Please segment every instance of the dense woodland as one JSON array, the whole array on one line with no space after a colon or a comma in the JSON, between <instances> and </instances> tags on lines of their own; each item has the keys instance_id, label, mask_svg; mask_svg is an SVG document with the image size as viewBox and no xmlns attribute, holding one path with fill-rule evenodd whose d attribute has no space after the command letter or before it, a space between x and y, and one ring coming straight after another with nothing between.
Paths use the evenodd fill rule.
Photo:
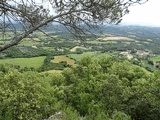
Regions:
<instances>
[{"instance_id":1,"label":"dense woodland","mask_svg":"<svg viewBox=\"0 0 160 120\"><path fill-rule=\"evenodd\" d=\"M131 119L138 120L159 120L160 116L159 112L160 108L159 88L160 82L160 71L155 71L152 73L138 66L132 64L126 60L122 60L112 57L102 57L98 59L94 60L90 57L84 57L79 62L77 66L69 68L64 69L62 73L60 74L39 73L34 71L25 71L21 72L17 69L12 66L2 65L0 67L1 72L0 73L1 80L0 87L1 94L0 101L0 108L1 110L0 119L7 120L14 119L12 120L30 119L34 120L39 119L44 119L48 118L53 115L57 112L61 112L60 116L62 120L77 120L81 119L86 120L131 120Z\"/></svg>"}]
</instances>

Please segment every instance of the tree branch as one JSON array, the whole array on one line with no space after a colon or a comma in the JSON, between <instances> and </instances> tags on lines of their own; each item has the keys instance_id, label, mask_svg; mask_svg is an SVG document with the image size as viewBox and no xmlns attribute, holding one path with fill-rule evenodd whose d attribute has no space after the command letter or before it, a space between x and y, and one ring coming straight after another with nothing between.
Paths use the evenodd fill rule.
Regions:
<instances>
[{"instance_id":1,"label":"tree branch","mask_svg":"<svg viewBox=\"0 0 160 120\"><path fill-rule=\"evenodd\" d=\"M0 3L0 14L5 17L6 15L8 19L9 20L2 20L2 30L5 26L5 22L7 22L12 25L12 27L16 29L16 28L12 23L12 22L16 22L20 23L23 27L24 31L22 34L18 35L15 34L13 38L10 42L10 43L5 44L1 47L0 48L0 52L8 48L18 44L21 40L31 34L35 31L48 24L48 23L56 21L72 29L69 29L74 31L75 35L82 38L85 33L89 31L83 27L81 23L83 23L89 27L90 28L92 28L92 24L93 22L97 24L101 21L104 22L104 21L108 23L119 23L124 15L128 13L129 12L128 8L130 5L138 3L142 5L143 1L149 1L147 0L112 0L78 0L47 0L48 4L48 7L49 8L44 7L45 5L41 4L45 1L41 0L43 1L40 4L35 2L34 0L18 0L18 3L14 0L1 0ZM49 6L50 4L51 6L53 11L49 11L52 9ZM2 18L2 17L0 17L0 23ZM11 26L7 26L8 29Z\"/></svg>"},{"instance_id":2,"label":"tree branch","mask_svg":"<svg viewBox=\"0 0 160 120\"><path fill-rule=\"evenodd\" d=\"M53 21L54 21L54 19L58 18L65 15L70 14L74 12L77 12L82 10L78 10L76 11L71 11L57 15L57 16L52 17L41 23L36 26L34 26L34 27L27 31L23 34L18 37L13 38L13 39L10 43L5 45L0 48L0 52L6 50L8 48L18 44L22 39L27 37L27 36L31 34L35 31L44 26Z\"/></svg>"}]
</instances>

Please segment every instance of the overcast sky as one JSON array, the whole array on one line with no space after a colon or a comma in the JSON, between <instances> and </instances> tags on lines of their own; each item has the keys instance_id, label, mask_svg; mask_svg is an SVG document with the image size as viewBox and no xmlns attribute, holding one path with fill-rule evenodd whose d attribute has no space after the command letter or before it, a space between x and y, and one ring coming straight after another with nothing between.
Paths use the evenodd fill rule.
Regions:
<instances>
[{"instance_id":1,"label":"overcast sky","mask_svg":"<svg viewBox=\"0 0 160 120\"><path fill-rule=\"evenodd\" d=\"M160 0L150 0L146 3L141 5L138 5L130 7L130 13L124 16L123 19L122 23L129 24L147 25L156 26L160 26Z\"/></svg>"}]
</instances>

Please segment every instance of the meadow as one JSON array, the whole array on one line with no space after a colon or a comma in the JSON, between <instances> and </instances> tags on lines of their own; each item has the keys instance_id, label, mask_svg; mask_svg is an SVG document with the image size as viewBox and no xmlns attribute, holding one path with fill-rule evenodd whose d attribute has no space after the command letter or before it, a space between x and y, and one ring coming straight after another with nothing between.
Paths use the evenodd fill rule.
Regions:
<instances>
[{"instance_id":1,"label":"meadow","mask_svg":"<svg viewBox=\"0 0 160 120\"><path fill-rule=\"evenodd\" d=\"M74 60L67 57L63 55L61 56L54 56L54 59L50 61L52 62L55 63L58 63L62 61L66 61L67 63L68 64L72 66L75 65L75 61Z\"/></svg>"},{"instance_id":2,"label":"meadow","mask_svg":"<svg viewBox=\"0 0 160 120\"><path fill-rule=\"evenodd\" d=\"M151 59L154 63L159 62L160 62L160 56L155 56L157 57L152 57Z\"/></svg>"},{"instance_id":3,"label":"meadow","mask_svg":"<svg viewBox=\"0 0 160 120\"><path fill-rule=\"evenodd\" d=\"M107 53L109 52L103 53L99 52L101 51L96 51L94 52L85 52L81 54L69 54L67 55L68 57L76 60L77 61L79 61L82 57L89 56L93 58L94 59L98 58L102 56L109 56L114 53Z\"/></svg>"},{"instance_id":4,"label":"meadow","mask_svg":"<svg viewBox=\"0 0 160 120\"><path fill-rule=\"evenodd\" d=\"M42 66L43 62L44 62L45 56L41 56L41 57L26 58L12 58L2 59L0 60L0 64L7 64L18 65L22 68L27 67L28 68L32 67L36 69Z\"/></svg>"}]
</instances>

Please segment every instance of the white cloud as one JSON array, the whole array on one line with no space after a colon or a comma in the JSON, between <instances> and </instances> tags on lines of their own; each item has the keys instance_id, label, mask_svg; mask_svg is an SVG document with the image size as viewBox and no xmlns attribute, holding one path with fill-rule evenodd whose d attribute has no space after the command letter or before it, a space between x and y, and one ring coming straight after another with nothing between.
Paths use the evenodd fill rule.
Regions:
<instances>
[{"instance_id":1,"label":"white cloud","mask_svg":"<svg viewBox=\"0 0 160 120\"><path fill-rule=\"evenodd\" d=\"M122 23L130 23L134 24L149 25L160 26L160 13L159 15L160 7L160 0L150 0L146 3L141 5L138 5L130 7L130 12L129 14L124 16L123 19Z\"/></svg>"}]
</instances>

